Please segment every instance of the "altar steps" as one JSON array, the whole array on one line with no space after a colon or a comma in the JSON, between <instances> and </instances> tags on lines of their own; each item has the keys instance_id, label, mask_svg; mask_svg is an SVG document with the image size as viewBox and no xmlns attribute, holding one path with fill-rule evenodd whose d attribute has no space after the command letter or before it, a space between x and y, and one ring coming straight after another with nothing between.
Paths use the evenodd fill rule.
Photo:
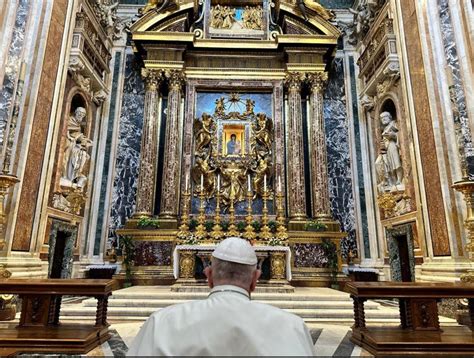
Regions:
<instances>
[{"instance_id":1,"label":"altar steps","mask_svg":"<svg viewBox=\"0 0 474 358\"><path fill-rule=\"evenodd\" d=\"M321 322L327 322L349 324L353 324L353 308L352 301L347 293L325 288L295 288L295 293L254 293L251 299L273 305L300 316L308 323ZM109 300L108 315L110 322L127 321L143 321L152 313L170 305L197 299L203 299L207 297L207 292L172 292L169 286L137 286L115 291ZM369 323L397 323L399 315L398 308L382 306L379 302L369 301L365 305L366 318ZM78 304L64 303L61 310L61 319L94 319L96 311L96 299L87 299Z\"/></svg>"}]
</instances>

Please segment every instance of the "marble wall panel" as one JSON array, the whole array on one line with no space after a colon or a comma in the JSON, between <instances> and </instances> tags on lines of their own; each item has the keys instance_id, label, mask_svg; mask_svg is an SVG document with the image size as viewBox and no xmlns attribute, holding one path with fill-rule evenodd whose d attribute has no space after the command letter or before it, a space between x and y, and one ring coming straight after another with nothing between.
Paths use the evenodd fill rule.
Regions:
<instances>
[{"instance_id":1,"label":"marble wall panel","mask_svg":"<svg viewBox=\"0 0 474 358\"><path fill-rule=\"evenodd\" d=\"M470 179L474 181L474 150L472 134L470 130L469 120L467 110L466 97L457 48L455 40L454 30L450 13L449 4L449 0L438 0L438 6L440 18L441 32L447 64L447 69L449 81L451 102L453 113L454 123L460 127L458 136L462 144L464 155L467 163L467 169Z\"/></svg>"},{"instance_id":2,"label":"marble wall panel","mask_svg":"<svg viewBox=\"0 0 474 358\"><path fill-rule=\"evenodd\" d=\"M117 92L120 75L119 71L122 57L122 52L116 52L115 55L111 94L111 99L108 119L107 128L107 134L104 155L104 159L101 183L98 211L97 224L94 242L94 255L99 255L100 251L100 242L101 242L104 217L104 210L107 191L107 186L109 175L110 159L110 155L112 151L113 130L114 128L116 107L118 98L117 97Z\"/></svg>"},{"instance_id":3,"label":"marble wall panel","mask_svg":"<svg viewBox=\"0 0 474 358\"><path fill-rule=\"evenodd\" d=\"M136 192L138 181L138 176L143 119L144 101L144 84L141 78L140 71L140 65L133 54L128 54L126 58L124 85L120 118L119 136L115 169L112 197L110 228L111 232L109 235L114 235L115 230L123 226L125 222L134 212L136 201Z\"/></svg>"},{"instance_id":4,"label":"marble wall panel","mask_svg":"<svg viewBox=\"0 0 474 358\"><path fill-rule=\"evenodd\" d=\"M294 244L293 248L294 256L294 267L297 268L301 267L314 268L326 268L327 266L328 260L321 244L303 243Z\"/></svg>"},{"instance_id":5,"label":"marble wall panel","mask_svg":"<svg viewBox=\"0 0 474 358\"><path fill-rule=\"evenodd\" d=\"M12 250L17 251L28 251L30 246L32 227L41 177L40 173L42 168L47 139L47 135L50 122L51 110L52 103L60 59L60 53L65 24L68 0L56 0L53 5L49 32L45 50L46 56L41 72L40 89L35 107L34 118L32 125L34 135L32 135L29 145L25 170L22 180L22 190L20 195L16 225L12 246Z\"/></svg>"},{"instance_id":6,"label":"marble wall panel","mask_svg":"<svg viewBox=\"0 0 474 358\"><path fill-rule=\"evenodd\" d=\"M25 33L27 25L27 21L31 2L27 0L20 0L18 4L13 31L5 65L5 74L0 92L0 147L3 146L6 130L13 104L15 90L19 74L22 58L21 58L25 40Z\"/></svg>"},{"instance_id":7,"label":"marble wall panel","mask_svg":"<svg viewBox=\"0 0 474 358\"><path fill-rule=\"evenodd\" d=\"M410 266L410 270L412 279L415 279L415 268L414 245L412 224L395 226L394 228L386 231L388 253L391 271L391 279L395 281L402 281L402 264L401 255L397 241L406 239L408 248L408 263Z\"/></svg>"},{"instance_id":8,"label":"marble wall panel","mask_svg":"<svg viewBox=\"0 0 474 358\"><path fill-rule=\"evenodd\" d=\"M173 242L169 241L138 241L135 245L135 253L134 264L137 266L171 266L171 258L172 254Z\"/></svg>"},{"instance_id":9,"label":"marble wall panel","mask_svg":"<svg viewBox=\"0 0 474 358\"><path fill-rule=\"evenodd\" d=\"M433 252L435 256L450 255L450 250L443 201L443 197L439 173L438 161L435 149L436 145L434 135L425 74L422 70L424 66L418 26L414 3L409 2L402 10L403 19L407 44L407 54L412 90L417 95L413 97L418 136L420 155L423 173L424 186L430 190L426 190L426 206L428 213L432 240Z\"/></svg>"},{"instance_id":10,"label":"marble wall panel","mask_svg":"<svg viewBox=\"0 0 474 358\"><path fill-rule=\"evenodd\" d=\"M336 58L329 74L329 80L324 95L324 115L327 145L328 165L329 186L331 206L332 213L335 219L340 222L342 230L348 233L348 236L341 241L341 250L344 257L349 249L357 253L357 247L355 229L355 218L354 201L352 187L349 141L349 134L347 117L343 59L341 58Z\"/></svg>"}]
</instances>

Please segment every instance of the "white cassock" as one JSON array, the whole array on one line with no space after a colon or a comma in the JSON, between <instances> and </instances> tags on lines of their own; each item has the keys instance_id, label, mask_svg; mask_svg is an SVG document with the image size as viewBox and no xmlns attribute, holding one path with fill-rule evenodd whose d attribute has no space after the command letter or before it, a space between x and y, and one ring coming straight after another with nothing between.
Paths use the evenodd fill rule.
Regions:
<instances>
[{"instance_id":1,"label":"white cassock","mask_svg":"<svg viewBox=\"0 0 474 358\"><path fill-rule=\"evenodd\" d=\"M229 355L246 356L250 355L309 356L315 355L314 347L310 333L303 320L297 316L275 307L250 300L247 291L234 285L215 286L207 299L189 302L168 307L152 314L144 324L132 343L127 354L129 356L221 355Z\"/></svg>"}]
</instances>

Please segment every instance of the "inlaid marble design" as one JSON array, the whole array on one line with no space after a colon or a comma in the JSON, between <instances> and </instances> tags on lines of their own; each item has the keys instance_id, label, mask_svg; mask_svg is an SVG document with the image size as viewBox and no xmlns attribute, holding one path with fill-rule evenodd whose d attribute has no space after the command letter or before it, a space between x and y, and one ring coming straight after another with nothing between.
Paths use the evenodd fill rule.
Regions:
<instances>
[{"instance_id":1,"label":"inlaid marble design","mask_svg":"<svg viewBox=\"0 0 474 358\"><path fill-rule=\"evenodd\" d=\"M474 180L474 148L469 123L466 100L458 53L455 40L454 30L450 13L449 4L449 0L438 0L438 7L440 16L441 30L442 37L448 68L446 69L448 73L448 79L452 74L452 83L448 80L450 87L450 93L452 110L455 124L459 126L458 140L461 142L460 146L460 150L464 152L469 177Z\"/></svg>"},{"instance_id":2,"label":"inlaid marble design","mask_svg":"<svg viewBox=\"0 0 474 358\"><path fill-rule=\"evenodd\" d=\"M294 261L294 267L304 267L319 268L323 268L327 267L328 261L323 248L320 244L302 243L298 243L293 246L295 256Z\"/></svg>"},{"instance_id":3,"label":"inlaid marble design","mask_svg":"<svg viewBox=\"0 0 474 358\"><path fill-rule=\"evenodd\" d=\"M171 265L171 259L173 243L170 241L138 241L135 245L135 253L134 264L137 266L167 266Z\"/></svg>"},{"instance_id":4,"label":"inlaid marble design","mask_svg":"<svg viewBox=\"0 0 474 358\"><path fill-rule=\"evenodd\" d=\"M324 95L324 114L327 146L328 164L329 188L332 214L336 220L340 222L342 230L348 233L348 236L342 240L341 245L342 254L344 257L350 248L355 252L357 248L355 232L355 224L354 201L352 187L348 123L347 121L346 100L344 81L343 58L337 58L334 62L333 67L329 74L329 80Z\"/></svg>"},{"instance_id":5,"label":"inlaid marble design","mask_svg":"<svg viewBox=\"0 0 474 358\"><path fill-rule=\"evenodd\" d=\"M386 231L387 241L388 254L390 263L391 273L391 279L395 281L402 281L402 264L400 255L400 251L396 240L407 240L409 261L411 276L413 279L415 276L415 263L413 241L413 230L411 224L408 224L395 227L392 229Z\"/></svg>"},{"instance_id":6,"label":"inlaid marble design","mask_svg":"<svg viewBox=\"0 0 474 358\"><path fill-rule=\"evenodd\" d=\"M28 14L31 2L27 0L20 0L18 5L14 27L12 36L5 65L5 74L2 86L0 90L0 146L3 145L7 127L14 99L14 94L21 64L21 55L25 40L25 34Z\"/></svg>"},{"instance_id":7,"label":"inlaid marble design","mask_svg":"<svg viewBox=\"0 0 474 358\"><path fill-rule=\"evenodd\" d=\"M120 119L119 137L115 170L115 175L113 187L111 213L110 228L113 234L116 229L123 226L127 218L133 214L136 202L136 193L139 167L140 149L143 120L144 96L144 85L140 75L140 65L135 61L135 57L130 54L126 59L124 86Z\"/></svg>"}]
</instances>

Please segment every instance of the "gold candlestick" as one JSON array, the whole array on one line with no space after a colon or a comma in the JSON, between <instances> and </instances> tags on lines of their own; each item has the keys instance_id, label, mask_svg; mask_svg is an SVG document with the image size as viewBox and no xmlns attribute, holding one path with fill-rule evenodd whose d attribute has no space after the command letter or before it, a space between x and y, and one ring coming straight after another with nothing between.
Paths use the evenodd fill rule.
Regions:
<instances>
[{"instance_id":1,"label":"gold candlestick","mask_svg":"<svg viewBox=\"0 0 474 358\"><path fill-rule=\"evenodd\" d=\"M255 240L256 236L255 230L253 226L252 225L253 218L252 213L252 200L253 194L251 190L247 191L247 198L248 202L247 209L247 214L246 218L247 226L245 227L245 231L242 236L249 241L251 241Z\"/></svg>"},{"instance_id":2,"label":"gold candlestick","mask_svg":"<svg viewBox=\"0 0 474 358\"><path fill-rule=\"evenodd\" d=\"M221 221L220 210L220 193L221 192L217 191L216 198L215 222L211 235L212 239L216 241L220 240L224 235L224 233L222 230L222 226L220 225Z\"/></svg>"},{"instance_id":3,"label":"gold candlestick","mask_svg":"<svg viewBox=\"0 0 474 358\"><path fill-rule=\"evenodd\" d=\"M467 209L467 216L464 222L468 235L468 242L466 246L466 250L468 254L469 259L474 263L474 181L466 179L464 179L454 183L453 188L458 191L464 195L464 199L466 203ZM461 275L461 281L468 283L474 283L474 270L470 269L466 274Z\"/></svg>"},{"instance_id":4,"label":"gold candlestick","mask_svg":"<svg viewBox=\"0 0 474 358\"><path fill-rule=\"evenodd\" d=\"M277 229L276 238L282 241L286 241L288 239L288 235L286 225L284 213L283 202L283 195L281 191L279 191L276 196L276 200L277 220Z\"/></svg>"},{"instance_id":5,"label":"gold candlestick","mask_svg":"<svg viewBox=\"0 0 474 358\"><path fill-rule=\"evenodd\" d=\"M178 239L183 240L185 240L189 235L190 234L189 227L188 222L189 224L189 208L188 203L191 195L189 191L187 189L183 194L183 198L184 202L183 211L181 218L181 224L178 231L177 235Z\"/></svg>"},{"instance_id":6,"label":"gold candlestick","mask_svg":"<svg viewBox=\"0 0 474 358\"><path fill-rule=\"evenodd\" d=\"M203 186L201 186L201 190L199 195L200 199L200 205L198 219L198 225L196 228L195 236L200 240L204 240L207 236L207 232L205 226L204 227L205 219L205 206L204 202L205 198L204 190Z\"/></svg>"},{"instance_id":7,"label":"gold candlestick","mask_svg":"<svg viewBox=\"0 0 474 358\"><path fill-rule=\"evenodd\" d=\"M271 230L268 225L268 211L267 202L269 195L269 194L265 185L264 190L262 197L263 202L262 217L262 224L263 224L261 228L260 235L259 235L262 240L266 241L270 240L273 236L271 232Z\"/></svg>"},{"instance_id":8,"label":"gold candlestick","mask_svg":"<svg viewBox=\"0 0 474 358\"><path fill-rule=\"evenodd\" d=\"M230 198L229 217L229 226L227 231L226 234L227 237L232 237L239 236L240 234L235 224L235 220L234 195L232 194Z\"/></svg>"}]
</instances>

